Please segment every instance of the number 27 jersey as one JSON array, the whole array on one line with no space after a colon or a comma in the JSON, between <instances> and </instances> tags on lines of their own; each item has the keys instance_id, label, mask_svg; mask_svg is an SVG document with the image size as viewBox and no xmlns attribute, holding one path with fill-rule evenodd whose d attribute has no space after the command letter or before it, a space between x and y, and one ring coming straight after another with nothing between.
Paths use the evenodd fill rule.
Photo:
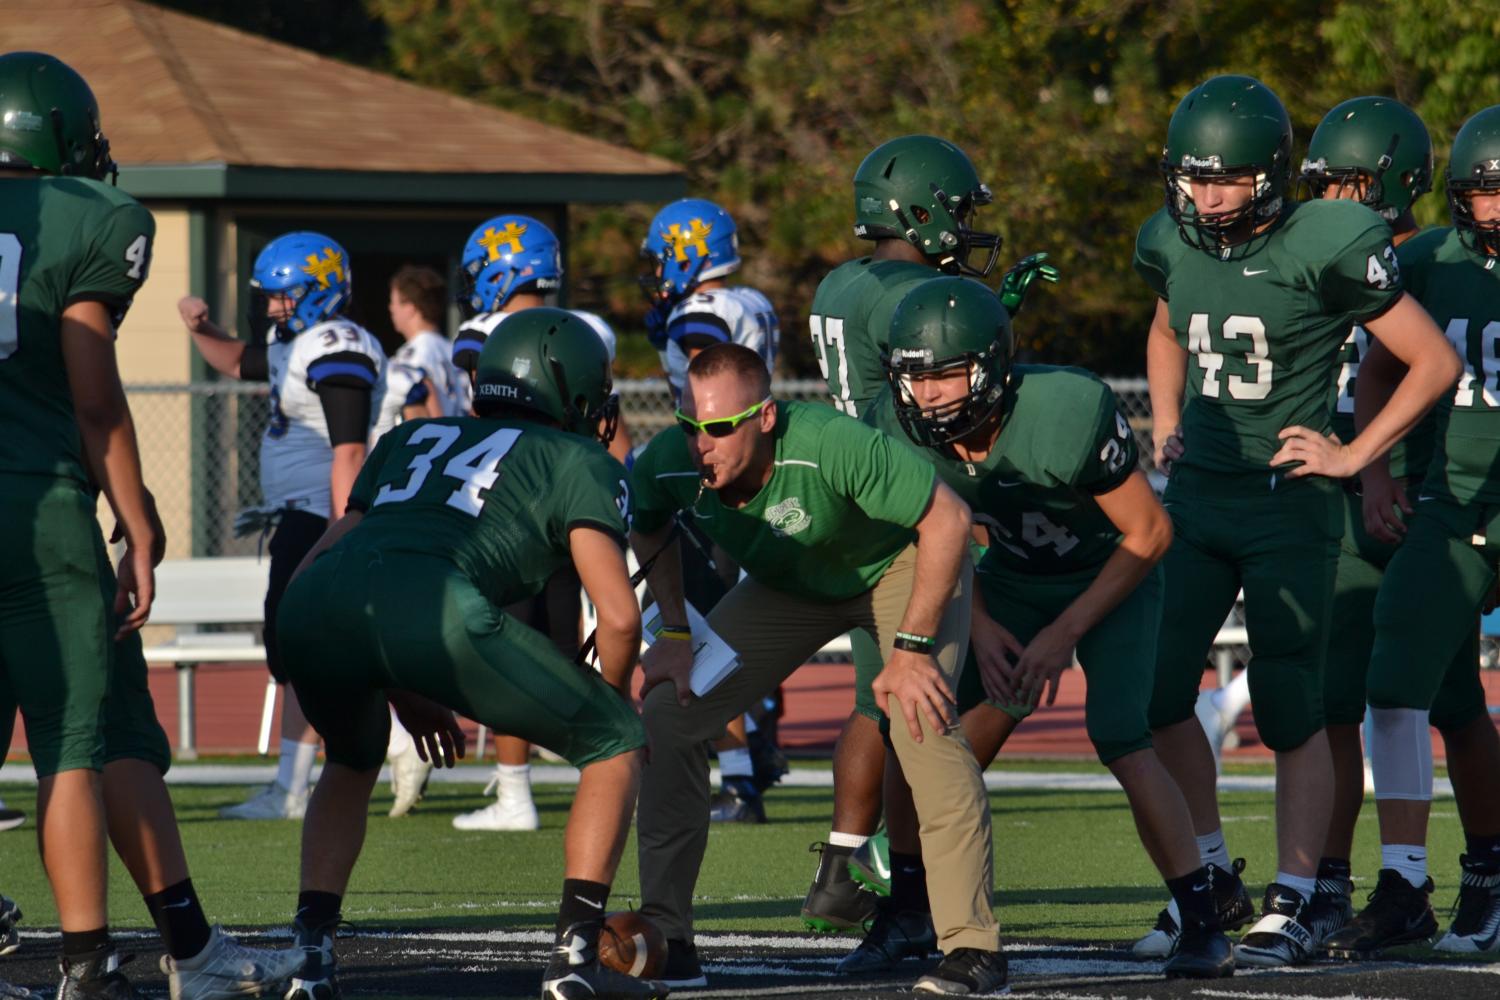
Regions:
<instances>
[{"instance_id":1,"label":"number 27 jersey","mask_svg":"<svg viewBox=\"0 0 1500 1000\"><path fill-rule=\"evenodd\" d=\"M535 595L551 574L570 560L569 530L577 526L593 527L624 540L630 513L626 470L595 441L529 421L460 417L407 421L381 437L351 489L349 509L365 512L363 521L348 537L350 545L431 556L455 563L492 603L503 606Z\"/></svg>"},{"instance_id":2,"label":"number 27 jersey","mask_svg":"<svg viewBox=\"0 0 1500 1000\"><path fill-rule=\"evenodd\" d=\"M1383 312L1402 295L1399 268L1386 222L1368 208L1350 201L1313 201L1293 205L1273 231L1258 240L1251 252L1222 259L1185 245L1164 207L1151 217L1138 234L1134 268L1160 298L1166 299L1172 330L1188 353L1186 394L1182 417L1185 454L1177 464L1226 473L1268 472L1282 429L1296 424L1328 433L1337 386L1338 355L1351 327Z\"/></svg>"}]
</instances>

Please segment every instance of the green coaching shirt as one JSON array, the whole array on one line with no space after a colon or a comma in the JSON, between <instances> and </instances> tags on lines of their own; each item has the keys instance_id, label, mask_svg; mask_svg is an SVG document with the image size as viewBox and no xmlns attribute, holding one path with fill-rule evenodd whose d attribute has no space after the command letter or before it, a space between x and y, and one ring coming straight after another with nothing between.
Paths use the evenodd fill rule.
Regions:
<instances>
[{"instance_id":1,"label":"green coaching shirt","mask_svg":"<svg viewBox=\"0 0 1500 1000\"><path fill-rule=\"evenodd\" d=\"M82 300L104 303L117 327L148 272L154 226L152 215L126 192L87 178L0 179L0 429L0 472L72 479L85 488L89 485L61 343L61 316L67 307Z\"/></svg>"},{"instance_id":2,"label":"green coaching shirt","mask_svg":"<svg viewBox=\"0 0 1500 1000\"><path fill-rule=\"evenodd\" d=\"M912 262L864 257L849 261L834 270L819 285L811 308L810 329L821 372L830 391L835 409L858 417L887 384L882 356L888 352L888 327L897 304L914 286L941 274L936 268Z\"/></svg>"},{"instance_id":3,"label":"green coaching shirt","mask_svg":"<svg viewBox=\"0 0 1500 1000\"><path fill-rule=\"evenodd\" d=\"M825 603L846 600L872 589L895 558L915 539L913 528L927 510L935 479L934 468L887 435L823 405L778 401L773 472L765 485L743 508L724 507L715 491L699 489L700 478L683 431L675 426L656 435L635 462L632 472L635 530L650 533L662 529L676 511L690 511L698 528L720 545L758 582L785 593Z\"/></svg>"},{"instance_id":4,"label":"green coaching shirt","mask_svg":"<svg viewBox=\"0 0 1500 1000\"><path fill-rule=\"evenodd\" d=\"M352 486L348 509L365 512L362 522L335 546L440 557L455 563L493 604L504 606L535 595L554 572L571 561L568 533L574 526L591 526L624 540L628 520L629 492L624 468L595 441L531 421L456 417L407 421L382 436Z\"/></svg>"},{"instance_id":5,"label":"green coaching shirt","mask_svg":"<svg viewBox=\"0 0 1500 1000\"><path fill-rule=\"evenodd\" d=\"M1072 573L1099 568L1115 550L1121 535L1093 498L1121 486L1138 467L1137 443L1110 387L1083 369L1021 364L1013 368L999 437L984 459L970 463L911 442L900 425L889 390L874 402L865 420L903 442L935 467L941 479L972 507L975 521L987 527L991 543L980 565L1018 573L1042 575Z\"/></svg>"},{"instance_id":6,"label":"green coaching shirt","mask_svg":"<svg viewBox=\"0 0 1500 1000\"><path fill-rule=\"evenodd\" d=\"M1425 495L1451 498L1460 502L1500 503L1500 260L1468 250L1451 227L1426 232L1404 243L1398 252L1409 291L1425 307L1463 360L1464 369L1455 389L1437 404L1437 445L1421 492Z\"/></svg>"},{"instance_id":7,"label":"green coaching shirt","mask_svg":"<svg viewBox=\"0 0 1500 1000\"><path fill-rule=\"evenodd\" d=\"M1153 291L1167 302L1172 330L1189 355L1182 423L1185 453L1177 464L1225 473L1265 472L1280 444L1277 435L1284 428L1299 424L1325 434L1331 429L1338 354L1352 326L1382 314L1402 295L1400 270L1387 223L1367 207L1350 201L1313 201L1292 205L1269 233L1256 239L1249 252L1222 259L1186 245L1164 207L1151 217L1138 233L1134 266Z\"/></svg>"}]
</instances>

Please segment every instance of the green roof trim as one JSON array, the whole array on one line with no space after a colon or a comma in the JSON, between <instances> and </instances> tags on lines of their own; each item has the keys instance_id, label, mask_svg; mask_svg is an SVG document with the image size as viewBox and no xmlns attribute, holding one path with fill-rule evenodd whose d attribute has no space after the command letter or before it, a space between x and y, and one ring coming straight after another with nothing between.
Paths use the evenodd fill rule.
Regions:
<instances>
[{"instance_id":1,"label":"green roof trim","mask_svg":"<svg viewBox=\"0 0 1500 1000\"><path fill-rule=\"evenodd\" d=\"M469 204L502 202L516 204L667 202L685 195L686 179L679 173L649 174L491 174L424 172L384 172L243 166L214 163L173 165L121 165L119 186L138 199L258 200L279 202Z\"/></svg>"}]
</instances>

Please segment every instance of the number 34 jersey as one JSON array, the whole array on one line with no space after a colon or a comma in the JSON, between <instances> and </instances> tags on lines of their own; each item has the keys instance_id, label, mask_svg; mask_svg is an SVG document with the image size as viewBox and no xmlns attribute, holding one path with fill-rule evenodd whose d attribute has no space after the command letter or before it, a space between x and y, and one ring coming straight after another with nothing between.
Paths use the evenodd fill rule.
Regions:
<instances>
[{"instance_id":1,"label":"number 34 jersey","mask_svg":"<svg viewBox=\"0 0 1500 1000\"><path fill-rule=\"evenodd\" d=\"M350 494L349 509L364 512L364 519L345 541L369 549L434 556L456 564L492 603L503 606L533 596L570 557L568 533L576 525L596 528L625 541L630 503L626 470L595 441L529 421L462 417L406 421L382 437L359 474Z\"/></svg>"},{"instance_id":2,"label":"number 34 jersey","mask_svg":"<svg viewBox=\"0 0 1500 1000\"><path fill-rule=\"evenodd\" d=\"M1258 239L1248 252L1223 260L1186 245L1164 207L1151 217L1138 233L1134 267L1166 305L1177 342L1189 352L1186 391L1182 420L1185 454L1178 464L1227 473L1265 472L1280 445L1277 434L1287 426L1302 425L1327 434L1337 388L1338 354L1352 327L1382 313L1402 295L1400 271L1387 223L1368 208L1350 201L1314 201L1294 204L1270 233Z\"/></svg>"},{"instance_id":3,"label":"number 34 jersey","mask_svg":"<svg viewBox=\"0 0 1500 1000\"><path fill-rule=\"evenodd\" d=\"M1500 387L1500 259L1484 256L1466 248L1452 228L1427 231L1403 244L1398 252L1411 294L1426 308L1462 359L1464 371L1453 391L1437 403L1437 447L1422 489L1425 495L1448 497L1461 502L1500 503Z\"/></svg>"},{"instance_id":4,"label":"number 34 jersey","mask_svg":"<svg viewBox=\"0 0 1500 1000\"><path fill-rule=\"evenodd\" d=\"M913 443L900 425L888 390L873 402L863 420L891 435L934 465L940 478L970 506L975 522L986 527L991 542L980 567L996 566L1020 573L1043 575L1081 572L1100 567L1115 550L1121 534L1093 499L1122 485L1138 467L1137 443L1110 387L1084 369L1019 364L1013 368L999 436L989 454L973 463Z\"/></svg>"},{"instance_id":5,"label":"number 34 jersey","mask_svg":"<svg viewBox=\"0 0 1500 1000\"><path fill-rule=\"evenodd\" d=\"M62 354L61 315L73 303L88 301L103 303L117 328L147 275L155 223L150 213L125 192L91 179L50 178L15 178L0 183L0 472L66 478L86 487L88 481L70 385Z\"/></svg>"},{"instance_id":6,"label":"number 34 jersey","mask_svg":"<svg viewBox=\"0 0 1500 1000\"><path fill-rule=\"evenodd\" d=\"M340 319L321 323L286 341L272 332L267 335L267 369L271 392L271 414L260 447L260 473L264 504L276 507L293 507L327 518L331 508L330 483L332 444L318 389L324 384L366 388L371 392L371 425L380 412L386 362L384 350L373 335L351 321Z\"/></svg>"}]
</instances>

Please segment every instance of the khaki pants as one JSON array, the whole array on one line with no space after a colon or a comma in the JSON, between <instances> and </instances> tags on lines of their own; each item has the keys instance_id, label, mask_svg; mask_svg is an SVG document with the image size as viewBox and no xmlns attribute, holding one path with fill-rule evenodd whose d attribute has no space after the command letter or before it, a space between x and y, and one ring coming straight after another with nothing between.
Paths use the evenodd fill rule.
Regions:
<instances>
[{"instance_id":1,"label":"khaki pants","mask_svg":"<svg viewBox=\"0 0 1500 1000\"><path fill-rule=\"evenodd\" d=\"M710 831L707 741L721 735L727 722L772 690L828 641L856 627L870 631L887 657L914 585L916 549L911 546L893 563L873 590L839 603L817 603L774 590L748 578L738 584L708 616L709 625L740 655L741 667L707 695L682 708L671 684L659 685L646 696L644 714L652 758L644 770L637 819L643 914L658 923L669 939L692 941L692 899ZM914 742L893 698L891 741L914 793L934 921L942 951L965 947L997 951L999 929L990 905L993 878L990 816L982 776L971 749L960 729L938 734L921 715L923 742ZM969 631L972 572L967 562L939 630L936 660L953 692L964 659Z\"/></svg>"}]
</instances>

